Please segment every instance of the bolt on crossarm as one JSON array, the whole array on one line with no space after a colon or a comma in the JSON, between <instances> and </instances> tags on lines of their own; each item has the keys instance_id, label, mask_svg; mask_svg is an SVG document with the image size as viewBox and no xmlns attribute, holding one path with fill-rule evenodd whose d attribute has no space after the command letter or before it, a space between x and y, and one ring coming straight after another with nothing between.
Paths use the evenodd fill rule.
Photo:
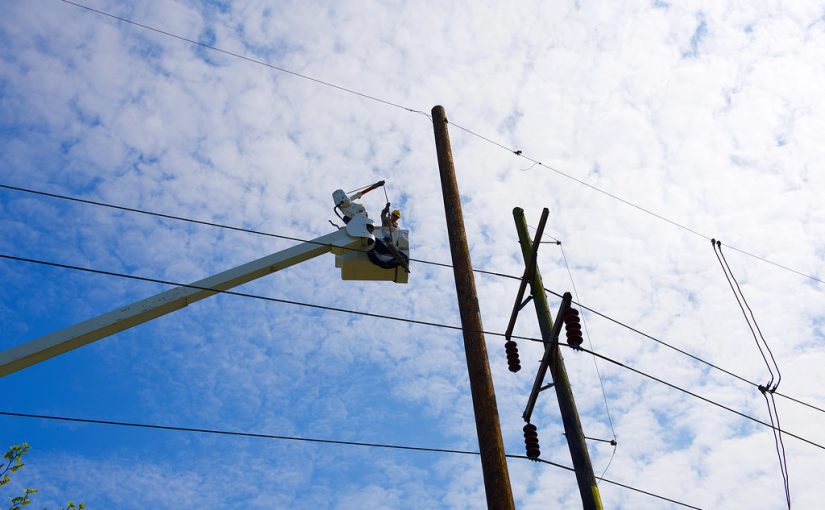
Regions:
<instances>
[{"instance_id":1,"label":"bolt on crossarm","mask_svg":"<svg viewBox=\"0 0 825 510\"><path fill-rule=\"evenodd\" d=\"M562 356L557 343L552 341L558 336L558 330L554 331L554 326L538 265L536 265L529 282L543 340L549 349L549 369L553 379L563 424L583 504L584 510L599 510L603 509L584 435ZM513 213L525 264L531 263L530 259L533 251L533 243L529 234L523 209L515 207ZM524 417L527 419L527 410Z\"/></svg>"}]
</instances>

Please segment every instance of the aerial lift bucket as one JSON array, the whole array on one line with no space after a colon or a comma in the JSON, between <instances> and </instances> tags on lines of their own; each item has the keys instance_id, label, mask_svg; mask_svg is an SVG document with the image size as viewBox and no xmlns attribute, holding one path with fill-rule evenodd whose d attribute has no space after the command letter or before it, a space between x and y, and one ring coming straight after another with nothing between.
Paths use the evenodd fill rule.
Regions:
<instances>
[{"instance_id":1,"label":"aerial lift bucket","mask_svg":"<svg viewBox=\"0 0 825 510\"><path fill-rule=\"evenodd\" d=\"M360 248L332 248L335 255L335 266L341 269L342 280L391 281L397 283L408 283L409 275L409 230L386 227L376 227L368 216L365 208L356 202L363 194L384 185L384 181L380 181L364 190L349 196L342 190L336 190L333 194L333 200L336 208L341 210L345 224L344 228L354 237L361 237L364 241Z\"/></svg>"}]
</instances>

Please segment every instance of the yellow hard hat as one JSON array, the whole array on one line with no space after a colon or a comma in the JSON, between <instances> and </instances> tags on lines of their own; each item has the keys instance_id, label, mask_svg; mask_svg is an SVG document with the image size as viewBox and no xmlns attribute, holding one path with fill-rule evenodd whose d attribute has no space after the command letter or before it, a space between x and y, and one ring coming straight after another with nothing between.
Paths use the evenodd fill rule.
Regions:
<instances>
[{"instance_id":1,"label":"yellow hard hat","mask_svg":"<svg viewBox=\"0 0 825 510\"><path fill-rule=\"evenodd\" d=\"M396 216L400 218L401 216L400 210L396 209L391 212L392 217L393 216Z\"/></svg>"}]
</instances>

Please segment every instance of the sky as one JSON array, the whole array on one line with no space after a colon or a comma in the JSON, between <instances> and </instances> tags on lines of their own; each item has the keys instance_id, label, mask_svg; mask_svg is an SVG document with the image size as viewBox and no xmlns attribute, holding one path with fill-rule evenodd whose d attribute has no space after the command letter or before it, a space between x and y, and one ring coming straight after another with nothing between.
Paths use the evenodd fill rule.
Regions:
<instances>
[{"instance_id":1,"label":"sky","mask_svg":"<svg viewBox=\"0 0 825 510\"><path fill-rule=\"evenodd\" d=\"M524 269L511 210L522 207L532 228L548 207L547 239L537 256L547 290L576 292L577 301L638 331L585 312L587 349L767 423L766 401L755 387L649 339L640 331L752 382L767 383L768 371L708 239L718 239L782 374L779 393L825 409L825 270L825 210L821 207L825 154L825 2L564 2L306 2L149 0L137 3L85 0L83 4L167 33L152 31L58 0L4 1L0 31L0 184L309 240L332 232L332 192L386 180L386 194L409 230L413 259L451 263L431 120L426 117L435 104L446 108L473 267L518 277ZM0 379L0 411L443 449L478 451L462 336L453 330L222 294ZM487 506L478 456L142 429L0 416L0 446L30 442L27 464L0 496L36 486L35 505L57 508L73 499L93 508L465 509ZM787 502L771 429L608 361L563 349L585 435L619 443L587 442L596 475L705 509L777 509ZM121 211L0 188L0 254L187 283L292 246L295 241ZM169 286L6 259L0 260L0 349L6 349L165 290ZM330 254L239 287L249 294L456 326L460 325L452 269L413 262L409 284L342 281ZM522 417L542 345L521 340L522 372L509 373L501 336L486 336L505 449L523 456ZM580 507L574 474L550 465L510 457L508 467L517 509ZM793 508L821 508L819 487L825 464L824 449L783 434ZM517 279L475 273L484 330L504 332L518 285ZM571 466L554 393L543 392L533 414L545 460ZM825 412L776 396L781 429L824 445ZM606 509L683 508L607 482L599 483ZM540 337L534 310L528 306L519 316L515 335ZM376 190L362 200L374 219L387 200Z\"/></svg>"}]
</instances>

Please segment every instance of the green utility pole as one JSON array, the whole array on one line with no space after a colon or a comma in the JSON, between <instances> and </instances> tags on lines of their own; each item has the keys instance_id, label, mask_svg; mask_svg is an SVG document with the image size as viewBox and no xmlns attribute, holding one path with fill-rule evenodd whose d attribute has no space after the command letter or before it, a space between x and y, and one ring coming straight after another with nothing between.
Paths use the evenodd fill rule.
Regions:
<instances>
[{"instance_id":1,"label":"green utility pole","mask_svg":"<svg viewBox=\"0 0 825 510\"><path fill-rule=\"evenodd\" d=\"M603 509L579 417L562 356L557 343L551 345L549 367L553 380L565 432L582 500L584 510L599 510ZM553 323L550 310L544 290L543 282L537 264L529 282L542 336L545 342L553 340ZM530 263L533 247L523 210L517 207L513 209L513 213L525 264Z\"/></svg>"},{"instance_id":2,"label":"green utility pole","mask_svg":"<svg viewBox=\"0 0 825 510\"><path fill-rule=\"evenodd\" d=\"M466 235L452 155L445 111L442 106L435 106L432 110L432 117L438 162L442 186L447 226L462 328L482 466L488 509L513 510L514 505L493 384L488 358Z\"/></svg>"}]
</instances>

